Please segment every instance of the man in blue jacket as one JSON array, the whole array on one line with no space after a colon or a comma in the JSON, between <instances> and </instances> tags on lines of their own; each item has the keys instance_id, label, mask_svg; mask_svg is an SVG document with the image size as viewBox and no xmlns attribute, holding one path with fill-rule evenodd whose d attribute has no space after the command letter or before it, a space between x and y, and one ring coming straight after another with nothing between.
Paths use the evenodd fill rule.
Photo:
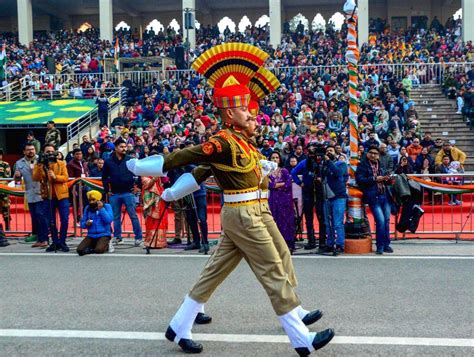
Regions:
<instances>
[{"instance_id":1,"label":"man in blue jacket","mask_svg":"<svg viewBox=\"0 0 474 357\"><path fill-rule=\"evenodd\" d=\"M347 202L347 188L346 184L348 180L348 169L346 163L337 159L334 147L331 146L326 148L322 173L323 194L324 202L324 211L326 226L327 237L325 250L328 252L332 251L334 254L343 253L345 240L344 219Z\"/></svg>"},{"instance_id":2,"label":"man in blue jacket","mask_svg":"<svg viewBox=\"0 0 474 357\"><path fill-rule=\"evenodd\" d=\"M109 201L112 207L113 212L114 232L114 236L117 243L122 241L121 232L122 234L121 219L122 207L124 204L131 220L135 239L135 246L140 246L142 243L142 231L139 219L136 212L135 201L135 196L133 193L137 189L135 185L135 179L133 175L127 168L126 163L130 158L126 153L126 143L122 138L118 138L115 142L115 150L111 157L105 161L102 173L102 178L104 190L109 197Z\"/></svg>"},{"instance_id":3,"label":"man in blue jacket","mask_svg":"<svg viewBox=\"0 0 474 357\"><path fill-rule=\"evenodd\" d=\"M316 155L318 151L317 145L309 145L308 147L308 157L300 162L291 172L292 180L302 188L303 210L305 218L308 240L308 244L305 245L305 249L308 250L316 248L316 243L314 231L314 224L313 220L314 216L314 209L316 205L316 211L319 224L319 232L320 236L319 241L319 248L322 249L325 244L326 236L324 217L323 204L321 185L321 178L315 176L320 173L321 165L321 157ZM302 174L302 180L298 177Z\"/></svg>"},{"instance_id":4,"label":"man in blue jacket","mask_svg":"<svg viewBox=\"0 0 474 357\"><path fill-rule=\"evenodd\" d=\"M356 182L363 192L363 201L369 205L375 220L376 228L376 245L377 247L376 254L393 253L393 249L390 246L390 207L387 184L391 177L382 169L379 160L380 150L378 146L370 146L367 152L367 158L361 161L357 167L356 176Z\"/></svg>"},{"instance_id":5,"label":"man in blue jacket","mask_svg":"<svg viewBox=\"0 0 474 357\"><path fill-rule=\"evenodd\" d=\"M108 250L111 237L111 224L113 220L113 214L111 205L101 201L102 195L99 191L93 190L86 193L89 204L85 207L81 222L81 228L89 230L86 236L77 248L77 253L81 256L94 253L99 254L105 253Z\"/></svg>"}]
</instances>

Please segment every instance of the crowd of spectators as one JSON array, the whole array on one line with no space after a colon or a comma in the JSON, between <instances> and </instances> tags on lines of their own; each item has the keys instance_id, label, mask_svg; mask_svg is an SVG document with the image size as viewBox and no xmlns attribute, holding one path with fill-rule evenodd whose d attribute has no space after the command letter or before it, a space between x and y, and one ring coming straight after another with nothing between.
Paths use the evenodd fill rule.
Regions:
<instances>
[{"instance_id":1,"label":"crowd of spectators","mask_svg":"<svg viewBox=\"0 0 474 357\"><path fill-rule=\"evenodd\" d=\"M0 34L0 42L6 42L7 56L6 72L8 81L28 75L33 79L35 73L40 78L44 78L41 88L55 87L60 84L52 80L46 83L48 71L46 64L46 57L55 58L55 73L99 73L103 71L103 58L114 58L115 43L100 40L98 30L93 28L80 33L62 30L57 32L41 33L36 34L33 42L28 47L19 45L17 35L10 33ZM236 41L254 44L272 55L268 67L323 65L345 64L346 28L343 24L342 30L336 30L330 21L324 31L305 30L301 24L291 31L288 22L283 26L284 30L281 45L273 49L269 43L269 26L261 27L250 26L242 33L233 33L227 29L221 34L217 26L204 26L196 31L196 49L190 52L189 62L205 50L222 42ZM365 44L361 51L361 64L388 63L403 63L424 62L428 63L447 62L468 62L472 60L472 43L464 44L461 39L461 21L450 18L443 27L435 17L429 27L414 25L405 31L392 31L379 19L371 21L369 43ZM155 34L152 30L144 32L141 36L137 29L115 31L115 36L119 40L120 57L135 57L158 56L175 58L175 47L184 44L181 32L170 27ZM61 83L72 86L79 83ZM137 70L148 69L145 65ZM80 83L83 88L86 83Z\"/></svg>"},{"instance_id":2,"label":"crowd of spectators","mask_svg":"<svg viewBox=\"0 0 474 357\"><path fill-rule=\"evenodd\" d=\"M215 28L207 27L198 31L197 49L193 56L223 41L243 41L258 45L270 53L269 67L301 66L293 70L284 69L275 71L282 85L277 91L260 101L260 110L256 117L257 127L256 146L269 159L276 152L280 163L289 173L308 157L308 148L317 145L333 147L335 160L347 163L350 156L348 107L349 95L348 77L346 71L331 71L314 65L344 64L345 34L330 27L324 32L307 32L299 26L292 32L285 28L281 45L276 49L269 48L267 29L250 27L242 34L233 34L227 31L221 36ZM450 173L462 171L466 155L441 138L433 138L421 128L417 108L411 97L411 89L419 85L422 72L393 72L387 66L377 71L369 64L386 63L430 63L454 61L465 62L472 60L472 43L464 44L459 39L459 23L454 21L445 27L433 26L428 30L414 26L403 34L392 33L378 22L374 22L368 44L362 47L361 62L368 65L360 71L357 93L360 109L358 120L359 159L364 160L370 148L378 147L380 152L379 162L384 173ZM205 142L222 126L212 101L212 93L205 80L191 71L178 77L156 78L148 82L136 83L126 77L120 85L127 89L126 105L108 124L105 103L99 131L91 137L85 136L65 157L70 177L104 177L104 162L113 157L118 141L127 156L141 158L154 154L164 155L187 146ZM51 34L35 42L31 50L11 45L9 66L17 66L21 75L30 71L34 73L30 80L33 88L41 88L45 83L56 91L93 89L97 91L110 85L94 75L85 75L80 83L57 83L49 80L44 67L44 54L58 56L58 72L67 67L77 73L92 73L100 70L100 57L113 55L113 45L98 40L94 29L82 34L61 33ZM146 33L142 40L136 32L120 32L121 44L121 56L168 55L181 40L180 35L169 30L164 34ZM446 95L465 98L467 92L472 96L473 71L464 69L451 73L454 82L444 87ZM48 142L58 148L63 141L51 121L48 125ZM30 131L26 140L36 147L37 141ZM459 205L458 197L451 197L450 204ZM135 224L134 228L137 241L142 239ZM119 225L118 216L114 215L115 226ZM61 43L67 43L66 49L61 48ZM133 205L128 196L127 205ZM464 99L460 111L466 105ZM29 57L25 51L32 51Z\"/></svg>"}]
</instances>

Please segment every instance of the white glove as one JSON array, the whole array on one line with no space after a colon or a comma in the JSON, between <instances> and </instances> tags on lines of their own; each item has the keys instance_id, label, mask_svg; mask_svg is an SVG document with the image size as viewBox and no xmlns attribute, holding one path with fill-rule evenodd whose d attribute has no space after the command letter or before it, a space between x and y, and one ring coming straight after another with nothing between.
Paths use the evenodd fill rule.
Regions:
<instances>
[{"instance_id":1,"label":"white glove","mask_svg":"<svg viewBox=\"0 0 474 357\"><path fill-rule=\"evenodd\" d=\"M265 177L267 176L277 169L278 167L277 163L276 163L272 161L264 160L260 160L260 162L262 166L262 173L263 177Z\"/></svg>"},{"instance_id":2,"label":"white glove","mask_svg":"<svg viewBox=\"0 0 474 357\"><path fill-rule=\"evenodd\" d=\"M161 199L167 202L171 202L176 200L174 197L173 193L173 189L171 188L167 188L162 192L161 197Z\"/></svg>"},{"instance_id":3,"label":"white glove","mask_svg":"<svg viewBox=\"0 0 474 357\"><path fill-rule=\"evenodd\" d=\"M132 159L126 162L127 167L134 175L139 176L157 176L161 177L166 176L166 173L163 173L164 157L160 155L154 155L140 160L136 159Z\"/></svg>"},{"instance_id":4,"label":"white glove","mask_svg":"<svg viewBox=\"0 0 474 357\"><path fill-rule=\"evenodd\" d=\"M191 173L185 173L179 177L177 181L173 185L173 186L164 190L161 196L162 199L167 202L175 201L180 199L200 189L200 187Z\"/></svg>"},{"instance_id":5,"label":"white glove","mask_svg":"<svg viewBox=\"0 0 474 357\"><path fill-rule=\"evenodd\" d=\"M347 13L351 13L353 12L355 7L356 7L356 4L354 0L347 0L344 5L343 7L343 11L347 14Z\"/></svg>"}]
</instances>

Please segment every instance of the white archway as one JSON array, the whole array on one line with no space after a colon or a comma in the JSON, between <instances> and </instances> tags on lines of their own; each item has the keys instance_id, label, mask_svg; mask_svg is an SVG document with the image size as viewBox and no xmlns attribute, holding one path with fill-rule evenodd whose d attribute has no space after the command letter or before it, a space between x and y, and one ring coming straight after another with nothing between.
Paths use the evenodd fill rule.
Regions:
<instances>
[{"instance_id":1,"label":"white archway","mask_svg":"<svg viewBox=\"0 0 474 357\"><path fill-rule=\"evenodd\" d=\"M252 26L252 24L248 17L249 16L244 15L240 21L238 25L238 29L240 33L244 33L246 29L248 26Z\"/></svg>"},{"instance_id":2,"label":"white archway","mask_svg":"<svg viewBox=\"0 0 474 357\"><path fill-rule=\"evenodd\" d=\"M146 26L146 30L148 31L153 30L155 34L157 34L161 31L164 31L164 27L161 22L156 19L154 19Z\"/></svg>"},{"instance_id":3,"label":"white archway","mask_svg":"<svg viewBox=\"0 0 474 357\"><path fill-rule=\"evenodd\" d=\"M169 27L173 28L175 32L178 32L180 29L180 25L176 19L173 19L168 26Z\"/></svg>"},{"instance_id":4,"label":"white archway","mask_svg":"<svg viewBox=\"0 0 474 357\"><path fill-rule=\"evenodd\" d=\"M129 29L130 31L130 27L125 21L121 21L116 25L115 30L116 31L120 31L118 30L124 29L128 31Z\"/></svg>"},{"instance_id":5,"label":"white archway","mask_svg":"<svg viewBox=\"0 0 474 357\"><path fill-rule=\"evenodd\" d=\"M221 34L224 33L225 29L228 27L231 32L234 33L235 33L236 29L236 26L235 22L231 19L229 17L225 16L219 21L217 25Z\"/></svg>"},{"instance_id":6,"label":"white archway","mask_svg":"<svg viewBox=\"0 0 474 357\"><path fill-rule=\"evenodd\" d=\"M269 24L270 23L270 19L268 15L264 14L256 21L255 26L255 27L260 28L258 27L262 28Z\"/></svg>"},{"instance_id":7,"label":"white archway","mask_svg":"<svg viewBox=\"0 0 474 357\"><path fill-rule=\"evenodd\" d=\"M453 16L454 20L462 19L462 8L459 9L455 12Z\"/></svg>"},{"instance_id":8,"label":"white archway","mask_svg":"<svg viewBox=\"0 0 474 357\"><path fill-rule=\"evenodd\" d=\"M336 30L340 30L345 20L345 17L339 12L334 13L329 20L330 23L331 21L334 25L334 29Z\"/></svg>"},{"instance_id":9,"label":"white archway","mask_svg":"<svg viewBox=\"0 0 474 357\"><path fill-rule=\"evenodd\" d=\"M324 31L326 27L326 21L320 13L318 13L314 18L311 24L312 25L311 27L313 31Z\"/></svg>"},{"instance_id":10,"label":"white archway","mask_svg":"<svg viewBox=\"0 0 474 357\"><path fill-rule=\"evenodd\" d=\"M85 32L93 27L92 26L90 23L86 22L85 22L77 29L77 33L80 33Z\"/></svg>"},{"instance_id":11,"label":"white archway","mask_svg":"<svg viewBox=\"0 0 474 357\"><path fill-rule=\"evenodd\" d=\"M290 29L291 31L295 31L300 22L303 24L305 30L308 30L309 28L309 22L307 18L303 15L300 13L299 13L293 17L294 18L290 20Z\"/></svg>"}]
</instances>

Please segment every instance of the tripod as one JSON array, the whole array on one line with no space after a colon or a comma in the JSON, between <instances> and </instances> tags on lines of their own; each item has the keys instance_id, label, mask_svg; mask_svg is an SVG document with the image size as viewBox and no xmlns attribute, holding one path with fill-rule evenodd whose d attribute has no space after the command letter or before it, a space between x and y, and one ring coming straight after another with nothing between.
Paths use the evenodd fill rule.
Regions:
<instances>
[{"instance_id":1,"label":"tripod","mask_svg":"<svg viewBox=\"0 0 474 357\"><path fill-rule=\"evenodd\" d=\"M305 240L303 239L302 220L303 216L299 211L298 202L298 198L294 198L293 200L295 212L295 221L296 225L295 236L295 240L299 242Z\"/></svg>"}]
</instances>

